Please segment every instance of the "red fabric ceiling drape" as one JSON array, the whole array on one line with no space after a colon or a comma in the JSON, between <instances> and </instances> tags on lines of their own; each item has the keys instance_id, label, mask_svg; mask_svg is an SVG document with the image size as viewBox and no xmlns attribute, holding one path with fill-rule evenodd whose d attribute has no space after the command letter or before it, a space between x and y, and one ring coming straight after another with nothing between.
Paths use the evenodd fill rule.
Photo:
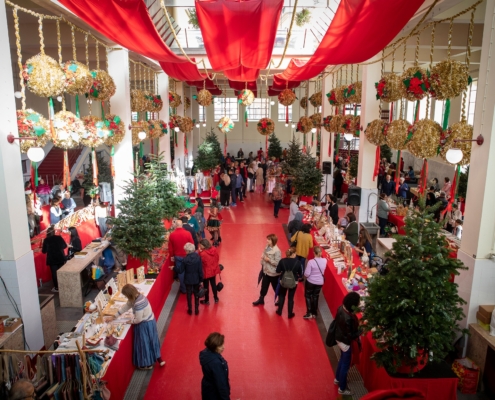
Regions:
<instances>
[{"instance_id":1,"label":"red fabric ceiling drape","mask_svg":"<svg viewBox=\"0 0 495 400\"><path fill-rule=\"evenodd\" d=\"M206 75L200 73L196 65L189 62L181 63L164 62L160 62L160 65L166 74L175 79L181 81L193 80L194 81L202 81ZM195 62L194 58L191 59Z\"/></svg>"},{"instance_id":2,"label":"red fabric ceiling drape","mask_svg":"<svg viewBox=\"0 0 495 400\"><path fill-rule=\"evenodd\" d=\"M196 11L204 42L206 51L213 70L218 71L224 71L228 79L238 81L251 81L256 79L260 69L266 68L270 60L283 4L283 0L196 0Z\"/></svg>"},{"instance_id":3,"label":"red fabric ceiling drape","mask_svg":"<svg viewBox=\"0 0 495 400\"><path fill-rule=\"evenodd\" d=\"M283 73L275 75L273 89L282 90L285 86L287 81L304 81L314 77L323 71L326 66L333 65L358 63L368 60L380 51L395 37L411 18L425 0L341 0L340 4L330 26L313 56L307 61L295 59L291 60L288 67ZM386 24L386 29L383 28L382 24Z\"/></svg>"}]
</instances>

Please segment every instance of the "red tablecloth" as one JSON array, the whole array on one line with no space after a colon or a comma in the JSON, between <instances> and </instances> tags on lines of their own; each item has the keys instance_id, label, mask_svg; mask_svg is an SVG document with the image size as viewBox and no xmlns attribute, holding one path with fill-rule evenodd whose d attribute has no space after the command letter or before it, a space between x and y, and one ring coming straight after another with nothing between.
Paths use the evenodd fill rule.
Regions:
<instances>
[{"instance_id":1,"label":"red tablecloth","mask_svg":"<svg viewBox=\"0 0 495 400\"><path fill-rule=\"evenodd\" d=\"M421 391L427 400L453 400L457 399L457 378L404 378L392 377L386 372L384 368L378 368L375 363L371 358L372 354L378 350L374 341L371 336L371 332L366 335L361 337L362 345L362 350L360 356L360 361L357 367L364 381L364 385L369 392L376 390L381 390L397 388L413 388Z\"/></svg>"},{"instance_id":2,"label":"red tablecloth","mask_svg":"<svg viewBox=\"0 0 495 400\"><path fill-rule=\"evenodd\" d=\"M398 230L398 234L403 235L405 235L404 225L405 227L404 217L400 216L395 214L389 213L388 221L393 224L397 226Z\"/></svg>"},{"instance_id":3,"label":"red tablecloth","mask_svg":"<svg viewBox=\"0 0 495 400\"><path fill-rule=\"evenodd\" d=\"M342 195L344 193L348 193L348 184L345 182L344 182L341 187L341 191Z\"/></svg>"}]
</instances>

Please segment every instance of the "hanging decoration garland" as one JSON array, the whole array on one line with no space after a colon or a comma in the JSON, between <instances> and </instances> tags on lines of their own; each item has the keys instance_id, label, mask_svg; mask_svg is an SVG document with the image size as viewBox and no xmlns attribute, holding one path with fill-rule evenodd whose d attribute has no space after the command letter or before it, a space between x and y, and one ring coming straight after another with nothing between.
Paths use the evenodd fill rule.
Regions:
<instances>
[{"instance_id":1,"label":"hanging decoration garland","mask_svg":"<svg viewBox=\"0 0 495 400\"><path fill-rule=\"evenodd\" d=\"M143 132L146 134L146 138L150 137L149 136L149 126L147 121L136 121L138 122L133 122L131 126L132 134L132 142L133 146L140 145L141 141L138 136L139 132Z\"/></svg>"},{"instance_id":2,"label":"hanging decoration garland","mask_svg":"<svg viewBox=\"0 0 495 400\"><path fill-rule=\"evenodd\" d=\"M261 118L257 124L257 131L262 135L267 136L273 133L275 128L275 125L273 120L269 118Z\"/></svg>"},{"instance_id":3,"label":"hanging decoration garland","mask_svg":"<svg viewBox=\"0 0 495 400\"><path fill-rule=\"evenodd\" d=\"M151 139L156 139L168 133L167 126L165 122L161 120L150 120L149 122L148 120L149 128L149 135Z\"/></svg>"},{"instance_id":4,"label":"hanging decoration garland","mask_svg":"<svg viewBox=\"0 0 495 400\"><path fill-rule=\"evenodd\" d=\"M438 144L442 134L442 127L436 122L428 119L424 119L413 123L415 124L410 127L409 132L412 137L407 146L408 150L417 158L431 158L437 155Z\"/></svg>"},{"instance_id":5,"label":"hanging decoration garland","mask_svg":"<svg viewBox=\"0 0 495 400\"><path fill-rule=\"evenodd\" d=\"M191 132L193 129L194 124L191 118L187 116L184 116L179 120L178 125L180 129L181 132L186 133L186 134Z\"/></svg>"},{"instance_id":6,"label":"hanging decoration garland","mask_svg":"<svg viewBox=\"0 0 495 400\"><path fill-rule=\"evenodd\" d=\"M115 94L116 88L115 84L112 78L106 71L102 70L93 70L90 72L93 79L91 88L87 94L86 92L86 97L93 100L103 101L107 101Z\"/></svg>"},{"instance_id":7,"label":"hanging decoration garland","mask_svg":"<svg viewBox=\"0 0 495 400\"><path fill-rule=\"evenodd\" d=\"M356 131L360 129L360 116L346 115L344 117L344 121L342 127L345 133L351 133L355 134Z\"/></svg>"},{"instance_id":8,"label":"hanging decoration garland","mask_svg":"<svg viewBox=\"0 0 495 400\"><path fill-rule=\"evenodd\" d=\"M444 144L440 152L441 157L447 162L446 154L449 149L453 148L457 148L462 150L463 156L462 160L457 164L462 165L467 165L470 163L472 144L471 140L473 136L473 126L469 125L465 119L461 121L453 124L445 133L441 140L443 140ZM454 142L456 139L461 140L470 140L465 142Z\"/></svg>"},{"instance_id":9,"label":"hanging decoration garland","mask_svg":"<svg viewBox=\"0 0 495 400\"><path fill-rule=\"evenodd\" d=\"M75 95L84 94L90 91L93 81L92 75L90 73L89 69L83 64L76 61L73 60L65 62L63 70L65 74L66 82L66 92L71 95Z\"/></svg>"},{"instance_id":10,"label":"hanging decoration garland","mask_svg":"<svg viewBox=\"0 0 495 400\"><path fill-rule=\"evenodd\" d=\"M212 94L206 89L203 89L198 92L196 99L199 105L203 106L204 107L210 106L212 104L213 98Z\"/></svg>"},{"instance_id":11,"label":"hanging decoration garland","mask_svg":"<svg viewBox=\"0 0 495 400\"><path fill-rule=\"evenodd\" d=\"M330 127L333 116L330 115L324 118L323 119L322 126L324 127L327 132L332 132Z\"/></svg>"},{"instance_id":12,"label":"hanging decoration garland","mask_svg":"<svg viewBox=\"0 0 495 400\"><path fill-rule=\"evenodd\" d=\"M160 95L156 95L152 93L145 93L146 105L146 110L144 111L154 112L158 112L162 110L163 106L163 100L162 100Z\"/></svg>"},{"instance_id":13,"label":"hanging decoration garland","mask_svg":"<svg viewBox=\"0 0 495 400\"><path fill-rule=\"evenodd\" d=\"M309 101L313 107L317 108L318 107L322 105L322 92L320 91L316 93L314 93L310 98L309 96Z\"/></svg>"},{"instance_id":14,"label":"hanging decoration garland","mask_svg":"<svg viewBox=\"0 0 495 400\"><path fill-rule=\"evenodd\" d=\"M131 90L131 110L134 112L142 112L147 111L148 106L148 102L144 91L140 89L135 89Z\"/></svg>"},{"instance_id":15,"label":"hanging decoration garland","mask_svg":"<svg viewBox=\"0 0 495 400\"><path fill-rule=\"evenodd\" d=\"M191 105L191 101L189 97L185 96L184 99L184 106L185 110L189 109Z\"/></svg>"},{"instance_id":16,"label":"hanging decoration garland","mask_svg":"<svg viewBox=\"0 0 495 400\"><path fill-rule=\"evenodd\" d=\"M392 62L391 73L384 76L384 70L382 67L382 76L379 82L375 83L375 87L377 91L376 98L385 102L392 103L404 97L405 93L404 85L398 75L394 73L395 55L395 48L392 54Z\"/></svg>"},{"instance_id":17,"label":"hanging decoration garland","mask_svg":"<svg viewBox=\"0 0 495 400\"><path fill-rule=\"evenodd\" d=\"M301 107L304 109L308 108L307 107L308 102L308 98L307 97L303 97L299 102Z\"/></svg>"},{"instance_id":18,"label":"hanging decoration garland","mask_svg":"<svg viewBox=\"0 0 495 400\"><path fill-rule=\"evenodd\" d=\"M175 108L179 107L182 103L181 96L176 93L174 92L176 91L169 91L169 105L171 108ZM175 86L175 81L174 83L174 88Z\"/></svg>"},{"instance_id":19,"label":"hanging decoration garland","mask_svg":"<svg viewBox=\"0 0 495 400\"><path fill-rule=\"evenodd\" d=\"M432 96L439 100L451 99L460 95L468 86L472 82L466 65L457 61L449 60L445 60L435 65L432 69L430 76L430 81L431 87L430 91Z\"/></svg>"},{"instance_id":20,"label":"hanging decoration garland","mask_svg":"<svg viewBox=\"0 0 495 400\"><path fill-rule=\"evenodd\" d=\"M20 137L36 137L36 140L24 140L20 141L21 152L25 153L32 147L43 147L49 142L49 136L47 133L49 130L49 122L40 114L31 109L25 110L17 110L17 122L18 132Z\"/></svg>"},{"instance_id":21,"label":"hanging decoration garland","mask_svg":"<svg viewBox=\"0 0 495 400\"><path fill-rule=\"evenodd\" d=\"M399 119L391 122L388 126L386 133L386 141L389 147L396 150L402 150L407 147L407 143L409 131L409 122L403 119Z\"/></svg>"},{"instance_id":22,"label":"hanging decoration garland","mask_svg":"<svg viewBox=\"0 0 495 400\"><path fill-rule=\"evenodd\" d=\"M414 66L407 69L402 73L401 79L404 85L405 92L404 94L406 99L410 101L417 101L423 99L427 95L430 86L427 74L424 69L419 67L419 54L420 36L418 33L416 44L415 57ZM404 44L404 58L406 53L406 41Z\"/></svg>"},{"instance_id":23,"label":"hanging decoration garland","mask_svg":"<svg viewBox=\"0 0 495 400\"><path fill-rule=\"evenodd\" d=\"M104 122L106 126L109 131L108 136L105 138L104 143L109 146L113 146L120 143L124 139L125 135L125 126L123 122L120 117L112 114L106 114Z\"/></svg>"},{"instance_id":24,"label":"hanging decoration garland","mask_svg":"<svg viewBox=\"0 0 495 400\"><path fill-rule=\"evenodd\" d=\"M287 107L293 104L296 99L296 96L292 89L287 88L285 89L279 93L278 98L279 103Z\"/></svg>"},{"instance_id":25,"label":"hanging decoration garland","mask_svg":"<svg viewBox=\"0 0 495 400\"><path fill-rule=\"evenodd\" d=\"M344 133L344 129L343 126L345 122L345 116L341 114L340 114L333 116L333 117L330 122L330 131L336 133Z\"/></svg>"},{"instance_id":26,"label":"hanging decoration garland","mask_svg":"<svg viewBox=\"0 0 495 400\"><path fill-rule=\"evenodd\" d=\"M242 89L239 93L237 97L238 99L238 103L243 105L245 106L249 106L253 103L254 99L254 94L251 90L247 89Z\"/></svg>"},{"instance_id":27,"label":"hanging decoration garland","mask_svg":"<svg viewBox=\"0 0 495 400\"><path fill-rule=\"evenodd\" d=\"M234 123L230 118L230 117L225 116L221 118L218 123L217 126L220 131L225 134L230 132L234 127Z\"/></svg>"},{"instance_id":28,"label":"hanging decoration garland","mask_svg":"<svg viewBox=\"0 0 495 400\"><path fill-rule=\"evenodd\" d=\"M313 126L314 127L319 128L317 129L321 128L322 124L322 118L321 113L314 113L316 114L312 114L309 118L311 119Z\"/></svg>"},{"instance_id":29,"label":"hanging decoration garland","mask_svg":"<svg viewBox=\"0 0 495 400\"><path fill-rule=\"evenodd\" d=\"M380 119L377 119L370 122L364 132L368 141L376 146L380 146L386 144L386 133L388 126L386 122Z\"/></svg>"},{"instance_id":30,"label":"hanging decoration garland","mask_svg":"<svg viewBox=\"0 0 495 400\"><path fill-rule=\"evenodd\" d=\"M361 103L362 87L362 83L361 81L357 81L348 86L344 91L344 95L346 99L349 103Z\"/></svg>"},{"instance_id":31,"label":"hanging decoration garland","mask_svg":"<svg viewBox=\"0 0 495 400\"><path fill-rule=\"evenodd\" d=\"M313 127L313 123L311 119L308 117L304 116L299 119L299 120L297 124L296 132L301 132L305 134L309 133Z\"/></svg>"},{"instance_id":32,"label":"hanging decoration garland","mask_svg":"<svg viewBox=\"0 0 495 400\"><path fill-rule=\"evenodd\" d=\"M52 139L54 145L59 148L68 149L76 147L80 144L81 139L86 130L83 122L71 112L63 110L55 114L53 123L54 127L54 136Z\"/></svg>"},{"instance_id":33,"label":"hanging decoration garland","mask_svg":"<svg viewBox=\"0 0 495 400\"><path fill-rule=\"evenodd\" d=\"M85 127L85 131L82 135L80 141L81 144L88 147L97 147L104 143L110 132L102 119L95 116L89 115L81 118L82 121Z\"/></svg>"}]
</instances>

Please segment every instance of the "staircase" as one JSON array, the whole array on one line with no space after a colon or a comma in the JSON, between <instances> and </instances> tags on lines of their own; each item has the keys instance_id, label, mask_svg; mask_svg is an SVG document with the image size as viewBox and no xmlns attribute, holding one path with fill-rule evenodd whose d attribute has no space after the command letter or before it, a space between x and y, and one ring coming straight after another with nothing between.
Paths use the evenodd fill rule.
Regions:
<instances>
[{"instance_id":1,"label":"staircase","mask_svg":"<svg viewBox=\"0 0 495 400\"><path fill-rule=\"evenodd\" d=\"M63 174L64 150L53 146L41 163L38 168L38 174L39 178L43 178L48 185L52 187L56 183L62 180ZM75 163L83 149L83 148L68 149L69 168L70 170Z\"/></svg>"}]
</instances>

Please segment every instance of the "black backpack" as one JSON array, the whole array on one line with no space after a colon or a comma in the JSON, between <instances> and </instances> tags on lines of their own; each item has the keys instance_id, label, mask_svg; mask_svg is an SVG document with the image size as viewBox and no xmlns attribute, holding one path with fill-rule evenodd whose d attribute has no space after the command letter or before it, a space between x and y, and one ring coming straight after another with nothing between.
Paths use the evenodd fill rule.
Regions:
<instances>
[{"instance_id":1,"label":"black backpack","mask_svg":"<svg viewBox=\"0 0 495 400\"><path fill-rule=\"evenodd\" d=\"M283 276L280 281L280 285L285 288L287 289L291 289L295 288L297 283L293 272L293 266L291 270L286 270L283 275Z\"/></svg>"}]
</instances>

